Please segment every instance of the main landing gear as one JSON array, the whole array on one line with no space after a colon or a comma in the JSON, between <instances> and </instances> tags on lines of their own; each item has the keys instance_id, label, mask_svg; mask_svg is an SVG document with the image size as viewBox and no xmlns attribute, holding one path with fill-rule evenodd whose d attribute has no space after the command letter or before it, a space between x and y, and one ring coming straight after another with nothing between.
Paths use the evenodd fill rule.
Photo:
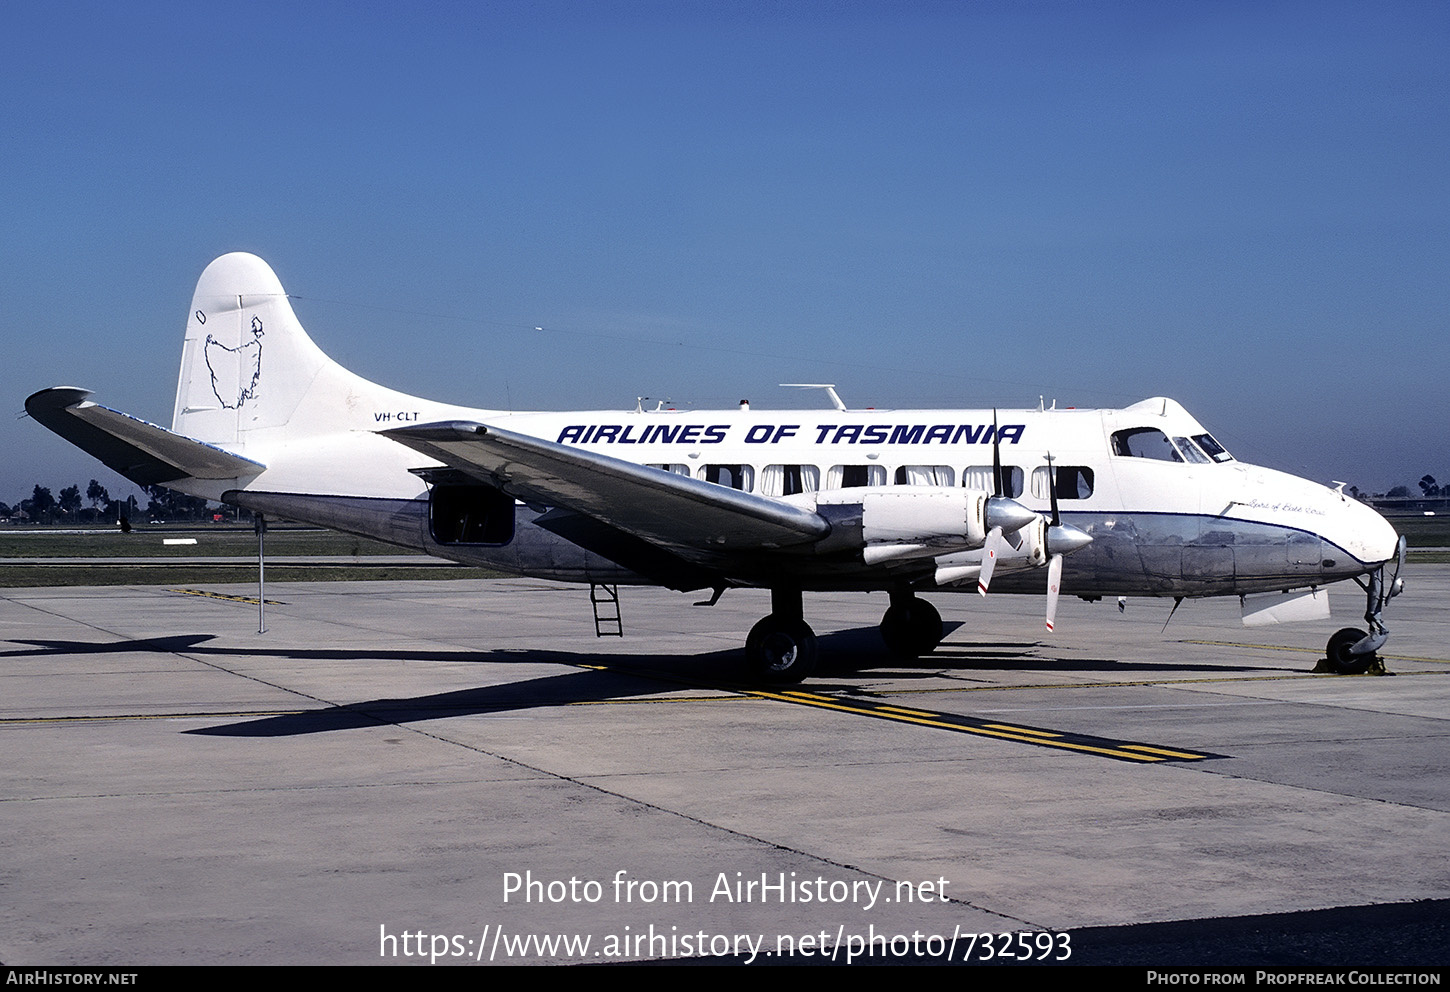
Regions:
<instances>
[{"instance_id":1,"label":"main landing gear","mask_svg":"<svg viewBox=\"0 0 1450 992\"><path fill-rule=\"evenodd\" d=\"M779 684L790 684L802 681L814 671L818 655L816 635L803 619L802 596L800 589L772 589L772 613L757 623L749 633L746 643L747 665L752 676L762 681Z\"/></svg>"},{"instance_id":2,"label":"main landing gear","mask_svg":"<svg viewBox=\"0 0 1450 992\"><path fill-rule=\"evenodd\" d=\"M944 637L943 623L939 612L930 602L916 597L910 590L891 592L891 603L878 628L891 656L901 660L909 660L932 652Z\"/></svg>"},{"instance_id":3,"label":"main landing gear","mask_svg":"<svg viewBox=\"0 0 1450 992\"><path fill-rule=\"evenodd\" d=\"M747 664L750 675L757 680L775 684L797 683L810 676L816 667L818 657L817 638L802 616L802 595L800 589L778 588L771 591L772 613L758 622L749 633L746 643ZM944 630L941 615L932 604L915 596L909 589L891 592L891 603L880 624L881 635L892 655L904 661L931 653L943 638Z\"/></svg>"},{"instance_id":4,"label":"main landing gear","mask_svg":"<svg viewBox=\"0 0 1450 992\"><path fill-rule=\"evenodd\" d=\"M1398 544L1396 565L1393 577L1387 580L1385 572L1387 565L1382 565L1365 579L1354 579L1366 591L1367 603L1365 620L1369 628L1368 632L1354 628L1345 628L1338 631L1327 641L1326 656L1330 669L1340 674L1361 674L1371 669L1378 661L1376 653L1388 639L1388 631L1383 622L1383 611L1389 600L1403 591L1404 584L1400 574L1405 560L1406 544L1405 538L1401 537Z\"/></svg>"}]
</instances>

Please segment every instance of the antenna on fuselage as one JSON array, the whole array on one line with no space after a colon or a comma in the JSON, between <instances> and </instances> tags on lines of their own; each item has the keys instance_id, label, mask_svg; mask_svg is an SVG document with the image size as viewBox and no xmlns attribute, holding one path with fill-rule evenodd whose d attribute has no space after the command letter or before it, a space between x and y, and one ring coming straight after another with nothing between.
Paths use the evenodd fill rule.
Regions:
<instances>
[{"instance_id":1,"label":"antenna on fuselage","mask_svg":"<svg viewBox=\"0 0 1450 992\"><path fill-rule=\"evenodd\" d=\"M797 388L820 389L825 390L835 409L844 413L848 409L837 393L834 384L781 383L780 386L784 388Z\"/></svg>"}]
</instances>

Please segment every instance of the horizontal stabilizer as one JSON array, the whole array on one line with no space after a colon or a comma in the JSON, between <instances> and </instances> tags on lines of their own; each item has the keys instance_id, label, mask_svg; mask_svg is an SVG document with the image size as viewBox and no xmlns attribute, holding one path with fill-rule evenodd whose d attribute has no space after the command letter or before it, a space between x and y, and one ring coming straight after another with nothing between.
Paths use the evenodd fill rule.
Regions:
<instances>
[{"instance_id":1,"label":"horizontal stabilizer","mask_svg":"<svg viewBox=\"0 0 1450 992\"><path fill-rule=\"evenodd\" d=\"M88 401L89 391L74 387L57 387L36 392L25 401L26 411L35 420L140 486L160 485L186 478L213 480L250 479L263 472L265 465Z\"/></svg>"},{"instance_id":2,"label":"horizontal stabilizer","mask_svg":"<svg viewBox=\"0 0 1450 992\"><path fill-rule=\"evenodd\" d=\"M814 511L661 470L476 423L450 422L390 429L380 433L524 501L566 508L593 518L625 532L668 547L712 552L787 547L819 540L830 532L830 524Z\"/></svg>"}]
</instances>

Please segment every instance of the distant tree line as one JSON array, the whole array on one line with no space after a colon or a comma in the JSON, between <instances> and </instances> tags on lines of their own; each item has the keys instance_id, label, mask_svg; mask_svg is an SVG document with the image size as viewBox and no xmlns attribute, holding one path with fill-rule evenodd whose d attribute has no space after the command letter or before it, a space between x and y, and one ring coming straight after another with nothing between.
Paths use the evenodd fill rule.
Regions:
<instances>
[{"instance_id":1,"label":"distant tree line","mask_svg":"<svg viewBox=\"0 0 1450 992\"><path fill-rule=\"evenodd\" d=\"M1418 487L1421 491L1421 498L1431 498L1450 497L1450 484L1442 485L1438 484L1433 476L1426 474L1419 480ZM1385 499L1407 499L1416 498L1410 487L1401 485L1393 488L1384 494Z\"/></svg>"},{"instance_id":2,"label":"distant tree line","mask_svg":"<svg viewBox=\"0 0 1450 992\"><path fill-rule=\"evenodd\" d=\"M83 496L78 484L60 489L58 496L48 487L36 483L30 496L13 505L0 502L0 518L21 518L27 522L51 525L85 524L115 525L119 523L210 521L221 510L205 499L189 496L161 486L143 486L149 500L143 509L135 496L113 500L105 486L91 478ZM228 508L227 517L236 517L236 511Z\"/></svg>"}]
</instances>

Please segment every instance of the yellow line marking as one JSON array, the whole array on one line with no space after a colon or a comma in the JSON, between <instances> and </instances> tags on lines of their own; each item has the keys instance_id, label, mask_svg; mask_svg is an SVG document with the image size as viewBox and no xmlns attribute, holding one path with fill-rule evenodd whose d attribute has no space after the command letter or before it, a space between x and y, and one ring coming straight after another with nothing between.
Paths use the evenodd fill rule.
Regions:
<instances>
[{"instance_id":1,"label":"yellow line marking","mask_svg":"<svg viewBox=\"0 0 1450 992\"><path fill-rule=\"evenodd\" d=\"M1129 750L1140 751L1148 753L1187 759L1202 759L1204 755L1195 753L1178 751L1145 745L1125 744L1123 748Z\"/></svg>"},{"instance_id":2,"label":"yellow line marking","mask_svg":"<svg viewBox=\"0 0 1450 992\"><path fill-rule=\"evenodd\" d=\"M1113 748L1099 747L1059 740L1050 742L1043 739L995 730L979 725L948 723L943 721L899 715L894 715L890 719L921 725L1021 742L1069 749L1143 762L1162 761L1162 757L1131 752ZM808 701L782 694L763 691L754 691L757 696L793 702L804 702L809 705L860 715L879 715L879 710L868 709L821 701Z\"/></svg>"},{"instance_id":3,"label":"yellow line marking","mask_svg":"<svg viewBox=\"0 0 1450 992\"><path fill-rule=\"evenodd\" d=\"M1074 735L1004 724L977 722L975 717L961 717L882 704L854 705L832 697L798 690L768 690L732 686L719 690L737 694L731 696L654 698L621 700L581 700L567 705L598 705L623 703L747 701L772 700L838 711L844 713L1047 747L1070 750L1144 763L1152 763L1176 758L1180 760L1201 760L1211 756L1140 745L1096 744L1065 739L1073 735L1091 741L1104 739L1089 735ZM576 667L627 674L688 684L686 679L674 679L659 672L639 672L624 668L613 669L608 665L573 663Z\"/></svg>"},{"instance_id":4,"label":"yellow line marking","mask_svg":"<svg viewBox=\"0 0 1450 992\"><path fill-rule=\"evenodd\" d=\"M259 602L256 597L248 597L225 594L193 589L168 589L168 591L187 595L255 605ZM281 601L265 600L265 605L283 605Z\"/></svg>"},{"instance_id":5,"label":"yellow line marking","mask_svg":"<svg viewBox=\"0 0 1450 992\"><path fill-rule=\"evenodd\" d=\"M996 729L1005 730L1051 738L1060 738L1062 734L1028 728L1017 727L1012 725L992 724L985 724L984 726Z\"/></svg>"}]
</instances>

